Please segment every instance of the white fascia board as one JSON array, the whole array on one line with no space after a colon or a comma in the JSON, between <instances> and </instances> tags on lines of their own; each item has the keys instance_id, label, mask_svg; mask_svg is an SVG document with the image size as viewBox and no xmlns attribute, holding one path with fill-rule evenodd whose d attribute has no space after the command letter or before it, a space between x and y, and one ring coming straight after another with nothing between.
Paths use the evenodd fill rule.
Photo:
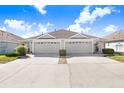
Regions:
<instances>
[{"instance_id":1,"label":"white fascia board","mask_svg":"<svg viewBox=\"0 0 124 93\"><path fill-rule=\"evenodd\" d=\"M70 39L77 36L77 35L81 35L83 37L89 38L88 37L78 33L79 34L72 35L74 36L69 37Z\"/></svg>"},{"instance_id":2,"label":"white fascia board","mask_svg":"<svg viewBox=\"0 0 124 93\"><path fill-rule=\"evenodd\" d=\"M55 38L53 39L57 38L49 34L45 34L36 38L41 38L45 36L46 35L48 35L50 37ZM45 38L44 37L44 39L45 39Z\"/></svg>"}]
</instances>

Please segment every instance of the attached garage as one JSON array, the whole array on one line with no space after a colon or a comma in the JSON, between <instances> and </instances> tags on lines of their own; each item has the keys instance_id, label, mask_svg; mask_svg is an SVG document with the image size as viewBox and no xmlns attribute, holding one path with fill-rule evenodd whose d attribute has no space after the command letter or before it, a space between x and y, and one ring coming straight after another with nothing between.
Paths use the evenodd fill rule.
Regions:
<instances>
[{"instance_id":1,"label":"attached garage","mask_svg":"<svg viewBox=\"0 0 124 93\"><path fill-rule=\"evenodd\" d=\"M58 54L60 49L66 49L67 53L67 54L78 53L93 53L93 49L92 51L93 47L92 44L92 40L85 40L77 39L79 40L64 39L52 40L54 39L48 39L46 40L39 40L34 42L34 53L37 54L42 54L46 53L47 54L49 53Z\"/></svg>"},{"instance_id":2,"label":"attached garage","mask_svg":"<svg viewBox=\"0 0 124 93\"><path fill-rule=\"evenodd\" d=\"M77 41L67 41L65 44L65 48L67 52L67 54L78 53L93 53L93 52L92 48L93 50L92 41L85 41L79 40Z\"/></svg>"},{"instance_id":3,"label":"attached garage","mask_svg":"<svg viewBox=\"0 0 124 93\"><path fill-rule=\"evenodd\" d=\"M96 42L100 39L99 38L92 36L78 33L70 31L64 30L57 30L59 31L52 32L45 34L33 37L29 39L32 43L31 42L31 47L29 47L32 53L37 54L47 53L45 54L51 53L51 54L53 53L58 54L60 49L65 49L67 52L67 54L80 53L93 53L94 51L95 46Z\"/></svg>"},{"instance_id":4,"label":"attached garage","mask_svg":"<svg viewBox=\"0 0 124 93\"><path fill-rule=\"evenodd\" d=\"M48 53L52 53L56 54L59 53L60 46L60 42L56 41L38 41L40 42L35 42L34 47L34 52L35 54L39 54L46 53L47 54Z\"/></svg>"}]
</instances>

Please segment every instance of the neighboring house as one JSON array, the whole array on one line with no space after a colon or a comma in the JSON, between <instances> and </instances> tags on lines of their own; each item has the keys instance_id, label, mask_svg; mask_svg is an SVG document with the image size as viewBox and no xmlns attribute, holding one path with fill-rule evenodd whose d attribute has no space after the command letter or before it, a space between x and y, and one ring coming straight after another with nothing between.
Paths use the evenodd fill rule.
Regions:
<instances>
[{"instance_id":1,"label":"neighboring house","mask_svg":"<svg viewBox=\"0 0 124 93\"><path fill-rule=\"evenodd\" d=\"M22 40L24 39L20 37L6 31L4 31L0 30L0 54L5 54L13 51L18 44L19 44L21 40Z\"/></svg>"},{"instance_id":2,"label":"neighboring house","mask_svg":"<svg viewBox=\"0 0 124 93\"><path fill-rule=\"evenodd\" d=\"M117 52L124 52L124 30L119 30L121 31L117 31L111 34L104 37L104 39L106 39L105 47L108 48L112 48Z\"/></svg>"},{"instance_id":3,"label":"neighboring house","mask_svg":"<svg viewBox=\"0 0 124 93\"><path fill-rule=\"evenodd\" d=\"M59 50L62 49L66 49L67 53L67 54L80 53L93 53L95 52L95 48L98 46L99 47L99 51L100 53L103 47L104 49L104 40L100 38L84 34L81 34L74 32L62 29L59 30L45 34L43 34L33 37L27 39L29 42L29 47L31 52L35 54L48 53L59 53Z\"/></svg>"}]
</instances>

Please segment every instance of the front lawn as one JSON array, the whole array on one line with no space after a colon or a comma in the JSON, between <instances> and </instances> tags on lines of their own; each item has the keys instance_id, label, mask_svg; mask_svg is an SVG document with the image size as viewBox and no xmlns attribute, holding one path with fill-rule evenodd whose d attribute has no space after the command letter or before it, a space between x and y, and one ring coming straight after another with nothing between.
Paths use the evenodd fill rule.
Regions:
<instances>
[{"instance_id":1,"label":"front lawn","mask_svg":"<svg viewBox=\"0 0 124 93\"><path fill-rule=\"evenodd\" d=\"M117 55L113 56L109 56L109 58L122 62L124 62L124 55Z\"/></svg>"},{"instance_id":2,"label":"front lawn","mask_svg":"<svg viewBox=\"0 0 124 93\"><path fill-rule=\"evenodd\" d=\"M8 57L4 55L0 55L0 63L5 63L16 60L18 58L16 57Z\"/></svg>"}]
</instances>

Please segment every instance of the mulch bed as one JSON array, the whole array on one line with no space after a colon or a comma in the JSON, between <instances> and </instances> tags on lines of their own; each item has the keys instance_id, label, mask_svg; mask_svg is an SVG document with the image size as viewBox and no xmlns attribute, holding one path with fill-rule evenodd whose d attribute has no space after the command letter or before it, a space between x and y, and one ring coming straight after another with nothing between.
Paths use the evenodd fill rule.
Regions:
<instances>
[{"instance_id":1,"label":"mulch bed","mask_svg":"<svg viewBox=\"0 0 124 93\"><path fill-rule=\"evenodd\" d=\"M60 55L58 64L67 64L66 56L61 56Z\"/></svg>"}]
</instances>

